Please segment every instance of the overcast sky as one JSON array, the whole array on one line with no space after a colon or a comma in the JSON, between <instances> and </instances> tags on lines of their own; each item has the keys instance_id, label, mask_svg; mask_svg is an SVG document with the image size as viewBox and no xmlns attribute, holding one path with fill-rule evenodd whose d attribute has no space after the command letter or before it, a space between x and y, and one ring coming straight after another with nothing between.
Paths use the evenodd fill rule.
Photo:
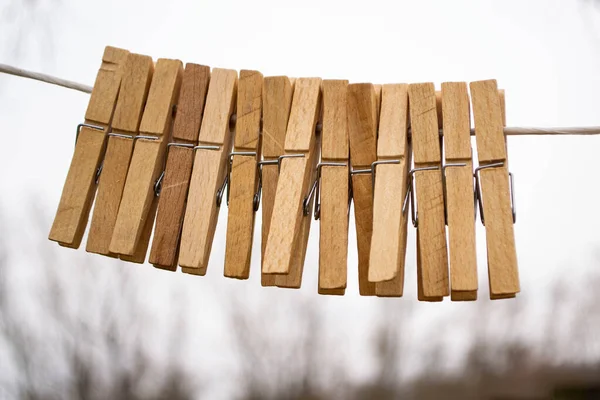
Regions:
<instances>
[{"instance_id":1,"label":"overcast sky","mask_svg":"<svg viewBox=\"0 0 600 400\"><path fill-rule=\"evenodd\" d=\"M24 20L25 33L19 55L12 52L17 35L13 22L0 22L0 61L92 85L106 44L125 48L133 52L234 69L257 69L265 75L311 76L348 79L352 82L392 83L433 81L438 89L443 81L470 81L493 78L506 90L508 126L573 126L600 125L600 11L585 1L546 0L478 1L302 1L298 2L266 1L86 1L64 0L56 3L46 0L35 18ZM574 282L595 266L600 233L600 162L600 137L512 137L508 139L510 167L515 177L519 221L515 229L523 297L489 306L504 311L510 302L532 301L543 315L543 305L552 281ZM41 83L0 75L0 116L4 141L0 148L0 207L13 221L0 234L13 236L26 249L26 241L48 235L18 223L29 210L30 199L35 196L52 217L56 208L73 151L75 126L82 122L89 95ZM114 260L101 262L123 268L139 268L139 278L148 284L148 301L159 309L175 307L166 296L170 289L187 291L201 306L188 318L192 321L219 321L217 293L221 290L241 290L260 304L297 296L284 289L259 289L260 235L255 235L251 281L245 283L222 278L226 214L222 208L207 277L199 278L157 271L148 265L135 267ZM344 298L319 297L315 303L330 311L331 321L348 336L357 355L364 349L365 324L377 315L381 301L399 306L416 298L414 230L410 227L404 300L367 299L358 297L354 224L351 219L348 291ZM418 360L420 347L431 336L431 325L440 317L468 325L471 305L445 302L441 304L416 304L410 334L414 339L414 357ZM315 298L318 255L318 223L313 222L302 291ZM478 222L478 252L481 299L488 297L484 231ZM100 258L80 250L79 262ZM460 353L461 333L448 351ZM214 343L203 337L204 346ZM535 327L534 317L526 329Z\"/></svg>"}]
</instances>

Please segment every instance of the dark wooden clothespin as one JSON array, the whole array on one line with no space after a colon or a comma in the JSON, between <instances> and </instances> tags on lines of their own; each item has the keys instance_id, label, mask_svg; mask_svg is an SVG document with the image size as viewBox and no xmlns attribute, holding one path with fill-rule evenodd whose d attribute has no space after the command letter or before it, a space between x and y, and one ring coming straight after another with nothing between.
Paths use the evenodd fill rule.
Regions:
<instances>
[{"instance_id":1,"label":"dark wooden clothespin","mask_svg":"<svg viewBox=\"0 0 600 400\"><path fill-rule=\"evenodd\" d=\"M183 75L177 109L173 126L173 141L167 145L167 161L159 189L160 194L153 240L149 260L155 267L175 271L177 267L177 260L181 231L194 157L194 148L197 144L200 127L210 78L210 67L191 63L187 63Z\"/></svg>"}]
</instances>

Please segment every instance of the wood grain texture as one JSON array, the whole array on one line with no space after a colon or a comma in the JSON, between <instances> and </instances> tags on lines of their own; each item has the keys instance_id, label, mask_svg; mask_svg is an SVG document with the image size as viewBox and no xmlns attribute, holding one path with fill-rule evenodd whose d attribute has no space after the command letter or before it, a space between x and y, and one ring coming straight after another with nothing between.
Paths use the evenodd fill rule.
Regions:
<instances>
[{"instance_id":1,"label":"wood grain texture","mask_svg":"<svg viewBox=\"0 0 600 400\"><path fill-rule=\"evenodd\" d=\"M321 78L300 78L295 81L292 105L286 131L285 144L285 150L292 152L309 152L314 141L316 124L319 116L321 101Z\"/></svg>"},{"instance_id":2,"label":"wood grain texture","mask_svg":"<svg viewBox=\"0 0 600 400\"><path fill-rule=\"evenodd\" d=\"M149 260L155 267L175 271L177 266L178 248L189 185L192 171L194 156L194 150L190 148L176 147L172 146L168 152L167 161L159 200L154 237Z\"/></svg>"},{"instance_id":3,"label":"wood grain texture","mask_svg":"<svg viewBox=\"0 0 600 400\"><path fill-rule=\"evenodd\" d=\"M503 130L503 115L498 92L497 84L495 80L470 82L474 120L475 124L479 164L506 160L506 153L505 138Z\"/></svg>"},{"instance_id":4,"label":"wood grain texture","mask_svg":"<svg viewBox=\"0 0 600 400\"><path fill-rule=\"evenodd\" d=\"M330 161L340 160L347 161L349 156L348 132L347 121L347 102L348 80L324 80L322 84L323 98L323 127L322 132L321 155L322 159Z\"/></svg>"},{"instance_id":5,"label":"wood grain texture","mask_svg":"<svg viewBox=\"0 0 600 400\"><path fill-rule=\"evenodd\" d=\"M191 63L186 63L185 69L183 73L179 97L177 104L177 110L173 126L173 137L174 141L179 141L183 143L197 143L210 77L210 67Z\"/></svg>"},{"instance_id":6,"label":"wood grain texture","mask_svg":"<svg viewBox=\"0 0 600 400\"><path fill-rule=\"evenodd\" d=\"M207 269L219 212L220 208L216 206L216 193L222 183L225 176L226 151L218 150L197 150L195 157L183 226L180 248L179 263L183 272L198 275L204 275Z\"/></svg>"},{"instance_id":7,"label":"wood grain texture","mask_svg":"<svg viewBox=\"0 0 600 400\"><path fill-rule=\"evenodd\" d=\"M398 246L397 250L398 254L396 257L398 261L398 271L395 277L388 281L376 283L376 295L380 297L400 297L403 295L404 281L404 277L407 241L407 233L408 211L400 216ZM407 176L410 165L410 154L407 158L402 160L400 166L390 165L402 170L401 172L402 176ZM404 193L400 199L404 199L406 188L406 183L405 186ZM407 182L405 178L403 182ZM377 185L375 189L377 191Z\"/></svg>"},{"instance_id":8,"label":"wood grain texture","mask_svg":"<svg viewBox=\"0 0 600 400\"><path fill-rule=\"evenodd\" d=\"M94 210L86 247L86 251L99 254L115 257L115 255L109 251L110 244L127 175L130 160L133 150L133 140L119 137L110 137L108 143L103 165L102 172L100 176Z\"/></svg>"},{"instance_id":9,"label":"wood grain texture","mask_svg":"<svg viewBox=\"0 0 600 400\"><path fill-rule=\"evenodd\" d=\"M471 293L468 299L476 300L478 287L476 251L475 220L472 163L469 159L461 161L468 165L464 167L451 167L446 170L446 194L448 225L448 242L452 300L460 299L462 294Z\"/></svg>"},{"instance_id":10,"label":"wood grain texture","mask_svg":"<svg viewBox=\"0 0 600 400\"><path fill-rule=\"evenodd\" d=\"M383 176L376 177L376 182L374 204L374 217L378 222L383 220L381 228L393 226L385 215L380 218L379 204L386 206L387 213L393 211L392 220L398 216L396 207L400 207L398 230L397 235L394 231L388 232L392 235L383 240L391 240L392 248L397 248L397 254L388 254L387 259L397 261L397 272L394 278L390 280L376 283L376 295L382 297L399 297L403 295L408 213L401 213L402 204L398 205L398 200L403 201L407 187L407 177L411 162L411 155L408 150L407 136L408 118L408 85L384 85L378 142L378 157L400 158L400 164L383 165L380 167L385 167ZM397 179L392 183L395 190L401 189L399 196L386 198L378 188L384 187L383 192L387 192L386 183L391 176ZM373 238L383 234L383 229L376 233L379 222L374 227ZM371 266L379 262L370 257ZM383 245L383 251L388 251L387 245ZM400 187L397 186L399 182L403 182ZM370 252L373 256L373 246Z\"/></svg>"},{"instance_id":11,"label":"wood grain texture","mask_svg":"<svg viewBox=\"0 0 600 400\"><path fill-rule=\"evenodd\" d=\"M407 131L409 122L408 115L408 84L385 84L382 90L382 97L381 110L379 122L379 132L377 144L377 155L378 159L405 157L407 153Z\"/></svg>"},{"instance_id":12,"label":"wood grain texture","mask_svg":"<svg viewBox=\"0 0 600 400\"><path fill-rule=\"evenodd\" d=\"M504 162L504 166L484 169L479 172L485 221L490 298L495 299L510 298L520 291L513 219L511 209L509 181L506 153L506 145L503 130L505 115L503 108L503 95L498 92L496 80L490 80L470 83L477 146L480 166L493 162Z\"/></svg>"},{"instance_id":13,"label":"wood grain texture","mask_svg":"<svg viewBox=\"0 0 600 400\"><path fill-rule=\"evenodd\" d=\"M419 289L422 293L421 298L427 299L431 298L436 299L449 295L449 280L444 205L444 197L442 181L442 174L441 170L423 171L416 172L414 176L418 214L418 238L417 242L418 252L418 271ZM415 159L415 169L428 166L441 167L441 153L435 90L432 83L409 84L409 105L412 133L413 155Z\"/></svg>"},{"instance_id":14,"label":"wood grain texture","mask_svg":"<svg viewBox=\"0 0 600 400\"><path fill-rule=\"evenodd\" d=\"M233 159L230 187L230 198L227 228L224 276L239 279L249 279L255 214L253 203L257 180L257 165L255 156L247 156L235 155Z\"/></svg>"},{"instance_id":15,"label":"wood grain texture","mask_svg":"<svg viewBox=\"0 0 600 400\"><path fill-rule=\"evenodd\" d=\"M320 109L321 93L321 80L317 78L298 78L295 83L294 95L285 140L286 153L296 154L304 151L304 157L286 158L282 160L269 233L265 250L263 264L263 272L269 274L288 274L292 265L292 260L294 256L298 257L298 252L302 253L306 250L298 246L303 226L302 202L308 191L312 174L314 154L318 150L315 146L316 139L315 130Z\"/></svg>"},{"instance_id":16,"label":"wood grain texture","mask_svg":"<svg viewBox=\"0 0 600 400\"><path fill-rule=\"evenodd\" d=\"M203 145L218 145L220 150L197 150L195 156L183 225L180 246L179 263L183 272L198 275L204 275L207 269L220 207L216 206L216 193L221 186L225 177L229 153L232 143L232 137L229 123L231 115L235 110L237 87L237 74L235 70L213 69L208 91L205 110L200 131L199 143Z\"/></svg>"},{"instance_id":17,"label":"wood grain texture","mask_svg":"<svg viewBox=\"0 0 600 400\"><path fill-rule=\"evenodd\" d=\"M221 145L226 141L230 129L229 124L230 118L236 103L237 77L237 71L228 69L214 68L212 72L211 79L209 86L202 124L200 130L199 139L199 143L207 145Z\"/></svg>"},{"instance_id":18,"label":"wood grain texture","mask_svg":"<svg viewBox=\"0 0 600 400\"><path fill-rule=\"evenodd\" d=\"M85 115L85 120L91 123L101 124L106 127L110 124L112 120L124 70L129 51L122 49L109 46L106 46L102 58L102 62L97 75Z\"/></svg>"},{"instance_id":19,"label":"wood grain texture","mask_svg":"<svg viewBox=\"0 0 600 400\"><path fill-rule=\"evenodd\" d=\"M402 213L403 200L406 193L407 172L406 154L407 150L408 104L408 85L402 84L383 85L380 119L379 123L378 154L378 160L384 160L390 158L400 160L399 164L384 164L376 166L375 188L373 204L373 229L370 258L369 281L378 283L393 280L399 273L404 274L404 254L400 250L406 246L401 243L406 240L406 232L401 232L403 226L406 231L406 215Z\"/></svg>"},{"instance_id":20,"label":"wood grain texture","mask_svg":"<svg viewBox=\"0 0 600 400\"><path fill-rule=\"evenodd\" d=\"M505 96L505 92L503 89L499 89L499 95L503 121L503 126L506 127L506 119ZM491 289L491 284L490 286L490 297L492 300L513 298L516 297L516 293L502 294L494 294ZM508 169L508 158L504 163ZM506 141L506 134L505 136L505 143Z\"/></svg>"},{"instance_id":21,"label":"wood grain texture","mask_svg":"<svg viewBox=\"0 0 600 400\"><path fill-rule=\"evenodd\" d=\"M370 167L371 163L376 160L376 145L378 124L377 101L374 88L372 84L365 83L361 84L352 84L348 85L347 106L348 130L350 149L350 156L353 167Z\"/></svg>"},{"instance_id":22,"label":"wood grain texture","mask_svg":"<svg viewBox=\"0 0 600 400\"><path fill-rule=\"evenodd\" d=\"M254 151L258 148L260 129L260 121L262 113L262 100L263 76L259 71L245 70L241 70L238 84L236 132L234 142L234 147L236 151L241 151L245 150Z\"/></svg>"},{"instance_id":23,"label":"wood grain texture","mask_svg":"<svg viewBox=\"0 0 600 400\"><path fill-rule=\"evenodd\" d=\"M121 260L140 264L144 263L146 258L147 251L152 233L153 228L154 224L154 218L156 214L158 202L152 202L151 206L148 212L149 217L146 220L142 229L139 240L138 244L133 255L120 255L119 257Z\"/></svg>"},{"instance_id":24,"label":"wood grain texture","mask_svg":"<svg viewBox=\"0 0 600 400\"><path fill-rule=\"evenodd\" d=\"M302 222L302 202L307 192L308 182L308 176L310 172L310 167L307 156L300 158L291 158L283 159L280 174L278 181L270 228L264 255L263 272L273 274L285 274L289 273L294 250L294 244L298 239Z\"/></svg>"},{"instance_id":25,"label":"wood grain texture","mask_svg":"<svg viewBox=\"0 0 600 400\"><path fill-rule=\"evenodd\" d=\"M348 224L349 167L331 166L324 166L321 170L321 183L320 240L319 263L319 276L318 293L324 294L344 294L347 282Z\"/></svg>"},{"instance_id":26,"label":"wood grain texture","mask_svg":"<svg viewBox=\"0 0 600 400\"><path fill-rule=\"evenodd\" d=\"M349 150L347 120L347 102L348 80L325 80L322 85L323 93L323 127L321 139L321 158L323 162L335 162L346 163L346 166L325 166L321 168L320 189L320 199L321 205L320 220L319 257L319 273L318 294L344 295L347 284L348 221L349 179Z\"/></svg>"},{"instance_id":27,"label":"wood grain texture","mask_svg":"<svg viewBox=\"0 0 600 400\"><path fill-rule=\"evenodd\" d=\"M353 197L358 254L358 268L359 290L360 295L367 296L375 295L376 284L368 281L368 273L369 269L371 240L373 229L373 192L371 174L364 175L352 175L352 183Z\"/></svg>"},{"instance_id":28,"label":"wood grain texture","mask_svg":"<svg viewBox=\"0 0 600 400\"><path fill-rule=\"evenodd\" d=\"M491 296L508 296L518 293L520 289L514 233L514 227L512 218L509 189L508 171L506 167L497 167L479 171L483 194L483 207L485 218L489 283Z\"/></svg>"},{"instance_id":29,"label":"wood grain texture","mask_svg":"<svg viewBox=\"0 0 600 400\"><path fill-rule=\"evenodd\" d=\"M448 258L447 254L442 178L440 171L421 171L416 173L416 196L418 207L418 228L420 240L417 244L421 257L422 284L425 297L449 296Z\"/></svg>"},{"instance_id":30,"label":"wood grain texture","mask_svg":"<svg viewBox=\"0 0 600 400\"><path fill-rule=\"evenodd\" d=\"M134 140L118 137L109 137L98 186L98 191L95 204L86 247L86 251L114 257L109 248L125 183L134 144ZM111 129L116 133L130 135L137 135L141 121L143 109L148 93L154 69L154 65L151 57L131 53L127 57L123 73L122 81Z\"/></svg>"},{"instance_id":31,"label":"wood grain texture","mask_svg":"<svg viewBox=\"0 0 600 400\"><path fill-rule=\"evenodd\" d=\"M79 248L88 221L90 209L96 190L96 172L100 166L105 149L107 129L111 123L124 69L125 61L129 52L125 50L107 46L105 50L88 105L85 118L85 123L103 127L104 131L100 131L84 127L80 131L71 163L67 175L54 221L49 234L49 239L61 243L64 247Z\"/></svg>"},{"instance_id":32,"label":"wood grain texture","mask_svg":"<svg viewBox=\"0 0 600 400\"><path fill-rule=\"evenodd\" d=\"M437 164L441 162L441 153L436 101L435 91L433 83L409 84L410 117L413 140L413 152L415 165L432 163Z\"/></svg>"},{"instance_id":33,"label":"wood grain texture","mask_svg":"<svg viewBox=\"0 0 600 400\"><path fill-rule=\"evenodd\" d=\"M458 163L467 165L462 167L449 167L445 172L449 259L451 283L451 299L455 301L476 300L478 287L476 249L473 172L470 133L470 112L468 92L466 82L447 82L442 84L442 104L444 140L446 164Z\"/></svg>"},{"instance_id":34,"label":"wood grain texture","mask_svg":"<svg viewBox=\"0 0 600 400\"><path fill-rule=\"evenodd\" d=\"M436 110L438 121L438 127L442 127L443 125L443 116L442 95L442 91L435 90L437 91L435 92L436 98Z\"/></svg>"},{"instance_id":35,"label":"wood grain texture","mask_svg":"<svg viewBox=\"0 0 600 400\"><path fill-rule=\"evenodd\" d=\"M249 279L255 214L253 202L257 187L257 159L260 159L259 145L260 123L262 112L262 101L263 75L257 71L241 70L238 84L236 133L234 143L234 151L239 152L247 151L256 152L255 156L233 155L229 185L230 193L226 239L224 276L239 279Z\"/></svg>"},{"instance_id":36,"label":"wood grain texture","mask_svg":"<svg viewBox=\"0 0 600 400\"><path fill-rule=\"evenodd\" d=\"M300 228L295 234L289 272L286 274L275 275L275 283L278 287L287 288L299 289L301 286L308 240L312 218L312 213L314 202L314 196L310 202L307 215L302 214L300 222ZM312 144L308 154L306 178L305 179L307 191L310 183L313 182L316 174L316 167L319 157L319 149L320 141L316 137ZM273 223L278 222L274 219Z\"/></svg>"},{"instance_id":37,"label":"wood grain texture","mask_svg":"<svg viewBox=\"0 0 600 400\"><path fill-rule=\"evenodd\" d=\"M350 148L350 161L353 169L370 168L372 162L376 161L376 146L378 123L378 102L374 85L367 83L353 84L348 85L347 107L348 129ZM359 291L361 295L375 295L375 284L368 281L370 249L373 226L373 198L372 179L370 174L352 176L352 185L358 252L358 261Z\"/></svg>"},{"instance_id":38,"label":"wood grain texture","mask_svg":"<svg viewBox=\"0 0 600 400\"><path fill-rule=\"evenodd\" d=\"M417 299L420 301L435 302L439 302L443 301L443 296L425 296L423 289L423 278L421 257L421 253L420 248L418 244L420 243L419 231L417 229L417 290Z\"/></svg>"},{"instance_id":39,"label":"wood grain texture","mask_svg":"<svg viewBox=\"0 0 600 400\"><path fill-rule=\"evenodd\" d=\"M447 161L452 160L471 160L472 156L470 129L470 105L466 82L446 82L442 84L442 101L443 127L445 158Z\"/></svg>"},{"instance_id":40,"label":"wood grain texture","mask_svg":"<svg viewBox=\"0 0 600 400\"><path fill-rule=\"evenodd\" d=\"M283 76L265 77L263 84L263 109L262 152L264 160L274 160L285 152L284 148L286 132L294 88L294 83L287 77ZM275 275L263 273L264 252L266 247L279 175L277 165L264 165L262 173L262 192L261 207L262 211L261 244L261 286L275 286Z\"/></svg>"},{"instance_id":41,"label":"wood grain texture","mask_svg":"<svg viewBox=\"0 0 600 400\"><path fill-rule=\"evenodd\" d=\"M109 248L111 252L124 255L135 255L138 245L144 247L144 258L149 243L139 243L147 218L151 218L153 223L155 214L150 214L149 210L157 208L154 203L158 201L155 195L154 186L163 168L166 146L170 140L173 109L179 94L183 72L183 64L180 60L159 59L156 64L153 78L141 123L140 130L141 135L157 136L158 140L140 139L136 141L111 241Z\"/></svg>"},{"instance_id":42,"label":"wood grain texture","mask_svg":"<svg viewBox=\"0 0 600 400\"><path fill-rule=\"evenodd\" d=\"M142 116L154 70L154 65L151 57L132 53L127 58L114 117L112 124L112 132L133 135L138 133Z\"/></svg>"},{"instance_id":43,"label":"wood grain texture","mask_svg":"<svg viewBox=\"0 0 600 400\"><path fill-rule=\"evenodd\" d=\"M261 244L261 285L265 287L270 286L275 286L275 275L262 272L263 267L264 255L270 227L278 181L279 175L278 170L276 165L264 165L262 171L262 188L261 207L262 211Z\"/></svg>"},{"instance_id":44,"label":"wood grain texture","mask_svg":"<svg viewBox=\"0 0 600 400\"><path fill-rule=\"evenodd\" d=\"M289 78L285 76L277 76L275 77L265 77L263 87L263 109L262 154L265 159L278 157L284 153L284 148L286 132L291 106L292 99L294 88Z\"/></svg>"},{"instance_id":45,"label":"wood grain texture","mask_svg":"<svg viewBox=\"0 0 600 400\"><path fill-rule=\"evenodd\" d=\"M190 179L192 171L194 156L194 150L190 148L172 146L167 149L167 160L162 184L162 188L158 203L158 209L150 257L150 261L155 267L175 271L177 267L177 262L179 243ZM210 77L210 67L187 63L184 71L173 128L173 138L174 142L193 144L197 143Z\"/></svg>"},{"instance_id":46,"label":"wood grain texture","mask_svg":"<svg viewBox=\"0 0 600 400\"><path fill-rule=\"evenodd\" d=\"M142 139L136 141L120 203L109 248L110 253L131 256L135 254L147 216L154 200L154 183L160 173L162 164L157 161L164 150L165 145L158 140L154 141Z\"/></svg>"}]
</instances>

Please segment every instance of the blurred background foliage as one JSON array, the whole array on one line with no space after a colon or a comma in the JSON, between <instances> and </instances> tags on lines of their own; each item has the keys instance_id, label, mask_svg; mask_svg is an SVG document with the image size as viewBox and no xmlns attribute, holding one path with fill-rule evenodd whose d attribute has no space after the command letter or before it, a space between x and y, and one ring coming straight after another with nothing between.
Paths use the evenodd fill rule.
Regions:
<instances>
[{"instance_id":1,"label":"blurred background foliage","mask_svg":"<svg viewBox=\"0 0 600 400\"><path fill-rule=\"evenodd\" d=\"M585 357L600 345L600 315L597 310L600 299L600 269L595 275L574 283L575 292L557 281L550 299L549 312L542 316L536 333L519 330L524 318L540 317L539 311L530 309L526 294L499 312L489 300L482 299L472 304L470 334L461 362L448 372L448 348L454 342L449 335L454 321L447 319L435 320L428 328L437 333L419 354L424 365L419 374L407 379L403 357L411 351L407 338L416 322L414 302L407 300L381 300L378 306L380 316L370 328L366 353L353 362L371 362L371 379L364 382L353 380L344 364L344 347L334 345L337 338L324 328L325 313L319 306L320 297L310 292L298 291L285 302L249 304L243 291L221 291L220 312L230 334L224 340L234 356L228 366L209 369L203 372L185 362L194 350L186 339L190 334L200 335L216 322L206 319L200 331L192 332L186 320L194 308L183 293L174 293L166 322L160 322L151 307L142 300L145 289L136 277L140 268L148 273L168 274L145 266L81 262L84 256L70 250L47 245L44 232L52 217L34 204L30 206L31 221L18 221L33 226L28 242L19 246L11 245L6 227L15 224L5 214L0 216L0 391L7 398L44 399L173 399L211 398L208 394L225 388L236 399L491 399L597 399L599 394L600 359ZM292 318L295 323L274 329L273 322ZM158 342L165 350L160 357L148 346ZM161 331L154 341L144 340L152 331ZM527 337L538 337L533 345ZM24 264L24 251L30 255Z\"/></svg>"}]
</instances>

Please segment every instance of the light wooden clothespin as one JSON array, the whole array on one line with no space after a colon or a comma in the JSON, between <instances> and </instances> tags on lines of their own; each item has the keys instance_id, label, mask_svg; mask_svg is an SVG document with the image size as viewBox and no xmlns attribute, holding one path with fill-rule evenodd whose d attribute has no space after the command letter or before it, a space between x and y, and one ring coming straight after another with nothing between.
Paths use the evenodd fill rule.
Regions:
<instances>
[{"instance_id":1,"label":"light wooden clothespin","mask_svg":"<svg viewBox=\"0 0 600 400\"><path fill-rule=\"evenodd\" d=\"M194 152L193 148L197 143L210 77L210 67L191 63L187 63L184 70L180 93L173 128L173 141L167 145L167 159L164 174L159 184L159 201L153 240L149 260L155 267L175 271L177 267L177 260L179 245L179 241L194 158Z\"/></svg>"},{"instance_id":2,"label":"light wooden clothespin","mask_svg":"<svg viewBox=\"0 0 600 400\"><path fill-rule=\"evenodd\" d=\"M182 61L177 60L159 59L156 64L154 73L148 97L140 127L140 134L136 140L111 242L109 248L110 252L121 255L121 259L142 263L145 259L152 230L158 202L156 195L156 183L164 167L164 159L167 145L170 140L174 107L179 96L183 67Z\"/></svg>"},{"instance_id":3,"label":"light wooden clothespin","mask_svg":"<svg viewBox=\"0 0 600 400\"><path fill-rule=\"evenodd\" d=\"M234 142L234 150L229 156L228 164L229 172L227 197L229 204L226 241L224 275L231 278L244 279L249 279L255 213L258 208L259 196L257 192L258 174L257 162L260 158L260 131L262 104L263 76L259 71L241 70L238 83L236 132Z\"/></svg>"},{"instance_id":4,"label":"light wooden clothespin","mask_svg":"<svg viewBox=\"0 0 600 400\"><path fill-rule=\"evenodd\" d=\"M444 174L446 209L446 221L448 228L448 237L451 297L453 301L476 300L478 287L475 233L475 212L472 153L470 131L470 105L467 84L463 82L447 82L442 84L442 105L445 157Z\"/></svg>"},{"instance_id":5,"label":"light wooden clothespin","mask_svg":"<svg viewBox=\"0 0 600 400\"><path fill-rule=\"evenodd\" d=\"M324 80L322 85L323 97L323 122L321 146L321 162L317 167L316 191L315 196L317 203L315 210L315 218L320 219L319 275L318 294L343 295L347 284L348 219L349 203L349 153L347 119L347 100L348 80Z\"/></svg>"},{"instance_id":6,"label":"light wooden clothespin","mask_svg":"<svg viewBox=\"0 0 600 400\"><path fill-rule=\"evenodd\" d=\"M369 281L376 282L376 292L377 296L399 297L403 294L408 212L403 211L404 200L407 193L407 179L410 166L410 149L408 145L408 84L388 84L383 85L377 149L377 161L372 164L372 174L374 181L373 220L373 232L371 243Z\"/></svg>"},{"instance_id":7,"label":"light wooden clothespin","mask_svg":"<svg viewBox=\"0 0 600 400\"><path fill-rule=\"evenodd\" d=\"M135 140L138 132L154 69L154 65L151 57L132 53L127 58L123 77L111 130L109 134L107 147L98 184L98 189L86 249L89 252L115 257L116 255L110 252L109 248L115 225Z\"/></svg>"},{"instance_id":8,"label":"light wooden clothespin","mask_svg":"<svg viewBox=\"0 0 600 400\"><path fill-rule=\"evenodd\" d=\"M411 127L414 162L414 168L411 172L414 180L412 187L412 200L413 223L417 228L417 260L418 294L419 300L428 301L441 301L443 297L449 295L449 282L445 222L444 199L442 176L442 160L441 147L436 106L436 96L433 83L409 84L409 96ZM414 200L416 190L416 204Z\"/></svg>"},{"instance_id":9,"label":"light wooden clothespin","mask_svg":"<svg viewBox=\"0 0 600 400\"><path fill-rule=\"evenodd\" d=\"M352 169L351 174L358 252L358 267L359 289L360 295L376 295L376 284L368 281L371 240L373 229L373 189L371 168L373 162L377 160L376 147L379 113L379 95L373 85L369 83L348 85L347 108L348 130L350 149L350 156Z\"/></svg>"},{"instance_id":10,"label":"light wooden clothespin","mask_svg":"<svg viewBox=\"0 0 600 400\"><path fill-rule=\"evenodd\" d=\"M275 286L276 275L264 273L264 256L275 199L279 174L279 157L284 154L285 136L291 107L294 88L294 82L285 76L274 76L264 78L262 98L263 102L262 151L263 160L260 164L258 171L260 180L259 184L262 195L261 270L261 286Z\"/></svg>"},{"instance_id":11,"label":"light wooden clothespin","mask_svg":"<svg viewBox=\"0 0 600 400\"><path fill-rule=\"evenodd\" d=\"M278 275L275 279L276 285L282 287L299 288L301 284L304 260L310 227L312 202L307 193L314 178L318 156L318 141L316 137L316 127L320 112L321 90L321 78L300 78L296 80L292 104L285 142L285 154L279 158L280 172L267 242L264 255L263 268L264 273Z\"/></svg>"},{"instance_id":12,"label":"light wooden clothespin","mask_svg":"<svg viewBox=\"0 0 600 400\"><path fill-rule=\"evenodd\" d=\"M63 189L60 201L49 236L50 240L56 241L63 246L74 248L79 248L87 223L96 188L97 175L105 149L107 133L112 121L126 61L129 51L108 46L105 49L85 116L85 120L83 124L78 125L75 150Z\"/></svg>"},{"instance_id":13,"label":"light wooden clothespin","mask_svg":"<svg viewBox=\"0 0 600 400\"><path fill-rule=\"evenodd\" d=\"M236 100L237 74L235 70L215 68L212 72L207 95L206 103L195 156L182 231L180 247L179 262L183 272L198 275L205 275L207 269L223 193L225 188L228 157L231 148L232 138L230 123L231 116L235 110Z\"/></svg>"},{"instance_id":14,"label":"light wooden clothespin","mask_svg":"<svg viewBox=\"0 0 600 400\"><path fill-rule=\"evenodd\" d=\"M503 120L502 99L495 80L476 81L470 84L479 164L475 171L481 220L486 229L487 254L489 278L490 298L495 299L514 297L520 290L514 232L514 223L516 218L512 185L512 177L508 171L506 143L503 128Z\"/></svg>"}]
</instances>

